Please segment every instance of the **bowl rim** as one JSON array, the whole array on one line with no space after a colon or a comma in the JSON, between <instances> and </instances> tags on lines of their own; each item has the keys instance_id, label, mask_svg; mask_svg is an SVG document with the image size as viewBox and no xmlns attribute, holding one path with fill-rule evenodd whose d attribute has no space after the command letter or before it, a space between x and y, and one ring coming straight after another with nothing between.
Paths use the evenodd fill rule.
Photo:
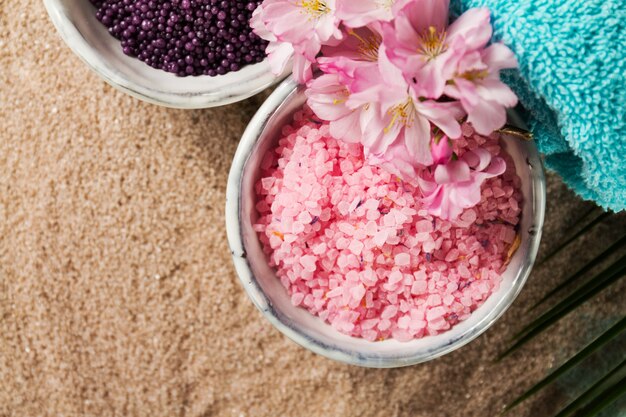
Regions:
<instances>
[{"instance_id":1,"label":"bowl rim","mask_svg":"<svg viewBox=\"0 0 626 417\"><path fill-rule=\"evenodd\" d=\"M225 216L228 241L237 275L247 294L255 305L274 327L297 344L327 358L348 364L374 368L388 368L408 366L434 359L466 345L486 331L507 311L519 294L530 274L538 252L545 216L546 185L543 164L534 142L529 144L532 153L527 161L531 168L533 199L531 203L535 213L533 220L534 229L528 244L528 258L522 265L514 279L518 284L510 289L491 312L474 327L469 330L464 336L430 351L429 357L424 357L423 352L399 357L366 357L351 354L346 351L332 347L310 337L298 329L283 323L277 315L256 279L246 255L241 224L242 191L241 187L245 166L254 149L256 143L275 111L279 109L290 95L296 93L298 85L291 76L282 82L260 107L249 123L242 136L232 162L227 184L225 210ZM512 118L515 123L524 126L523 122L513 114ZM501 308L500 303L507 301Z\"/></svg>"},{"instance_id":2,"label":"bowl rim","mask_svg":"<svg viewBox=\"0 0 626 417\"><path fill-rule=\"evenodd\" d=\"M217 90L185 93L177 93L158 90L137 84L129 80L120 72L115 70L98 54L94 53L93 49L69 18L66 12L66 6L62 0L44 0L43 3L52 22L64 43L95 73L111 86L140 100L166 107L184 109L198 109L214 107L230 104L246 99L281 81L289 74L290 70L286 69L281 75L269 78L259 77L250 78L249 82L252 87L244 93L236 94L230 94L226 91L222 94L217 94ZM262 61L249 66L258 66L262 69L264 74L272 74L267 57ZM146 64L146 68L150 70L157 70L151 67ZM211 78L219 79L219 75ZM100 24L94 17L94 21Z\"/></svg>"}]
</instances>

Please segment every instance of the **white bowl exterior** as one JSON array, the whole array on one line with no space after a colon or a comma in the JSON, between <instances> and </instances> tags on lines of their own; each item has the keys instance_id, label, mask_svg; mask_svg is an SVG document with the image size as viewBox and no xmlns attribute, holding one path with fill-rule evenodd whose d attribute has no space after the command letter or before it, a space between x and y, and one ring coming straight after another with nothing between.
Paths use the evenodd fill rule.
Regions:
<instances>
[{"instance_id":1,"label":"white bowl exterior","mask_svg":"<svg viewBox=\"0 0 626 417\"><path fill-rule=\"evenodd\" d=\"M252 225L256 218L254 184L259 178L258 166L264 153L277 142L281 125L290 121L292 113L301 107L305 100L301 88L290 78L281 84L262 106L252 120L243 135L233 161L228 182L226 208L226 218L228 238L238 276L251 299L275 327L297 343L317 353L338 361L368 367L395 367L411 365L433 359L460 347L477 337L499 318L515 299L531 271L538 249L545 212L545 181L541 161L534 143L506 137L503 143L514 162L522 183L522 191L524 196L522 216L520 224L521 244L502 276L501 285L469 318L443 333L402 343L392 339L379 342L371 342L342 334L304 309L292 306L288 295L268 263Z\"/></svg>"},{"instance_id":2,"label":"white bowl exterior","mask_svg":"<svg viewBox=\"0 0 626 417\"><path fill-rule=\"evenodd\" d=\"M96 10L88 0L44 0L45 6L54 24L65 42L87 65L111 85L131 95L148 102L169 107L182 108L205 108L228 104L245 99L280 81L289 73L291 69L286 69L284 74L278 77L272 74L267 59L259 63L245 66L238 71L212 77L208 76L198 76L180 77L162 70L155 69L137 59L124 54L118 40L109 34L106 28L95 17Z\"/></svg>"}]
</instances>

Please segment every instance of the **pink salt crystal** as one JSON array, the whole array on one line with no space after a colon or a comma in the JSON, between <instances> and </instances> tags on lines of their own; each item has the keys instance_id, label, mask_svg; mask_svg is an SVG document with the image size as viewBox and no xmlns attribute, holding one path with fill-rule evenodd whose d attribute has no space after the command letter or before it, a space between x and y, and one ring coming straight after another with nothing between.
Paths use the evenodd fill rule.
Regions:
<instances>
[{"instance_id":1,"label":"pink salt crystal","mask_svg":"<svg viewBox=\"0 0 626 417\"><path fill-rule=\"evenodd\" d=\"M393 317L397 314L398 310L398 308L397 307L393 305L389 305L382 311L381 316L382 319L389 319Z\"/></svg>"},{"instance_id":2,"label":"pink salt crystal","mask_svg":"<svg viewBox=\"0 0 626 417\"><path fill-rule=\"evenodd\" d=\"M300 263L304 268L305 272L306 271L314 272L316 268L315 263L317 260L316 256L306 255L300 258Z\"/></svg>"},{"instance_id":3,"label":"pink salt crystal","mask_svg":"<svg viewBox=\"0 0 626 417\"><path fill-rule=\"evenodd\" d=\"M378 232L374 235L373 242L376 246L381 247L384 245L389 235L389 230L387 229L383 229Z\"/></svg>"},{"instance_id":4,"label":"pink salt crystal","mask_svg":"<svg viewBox=\"0 0 626 417\"><path fill-rule=\"evenodd\" d=\"M397 323L399 328L402 329L408 329L411 321L411 319L409 315L405 315L400 317L399 316Z\"/></svg>"},{"instance_id":5,"label":"pink salt crystal","mask_svg":"<svg viewBox=\"0 0 626 417\"><path fill-rule=\"evenodd\" d=\"M465 265L461 264L458 268L459 275L464 278L469 278L471 277L471 273L467 267Z\"/></svg>"},{"instance_id":6,"label":"pink salt crystal","mask_svg":"<svg viewBox=\"0 0 626 417\"><path fill-rule=\"evenodd\" d=\"M437 246L435 242L429 236L429 239L423 243L423 251L427 253L431 253L436 247Z\"/></svg>"},{"instance_id":7,"label":"pink salt crystal","mask_svg":"<svg viewBox=\"0 0 626 417\"><path fill-rule=\"evenodd\" d=\"M322 242L317 245L314 246L312 252L316 255L320 255L324 253L326 251L327 247L326 243Z\"/></svg>"},{"instance_id":8,"label":"pink salt crystal","mask_svg":"<svg viewBox=\"0 0 626 417\"><path fill-rule=\"evenodd\" d=\"M441 301L441 296L437 294L432 294L428 296L426 303L430 306L437 306L441 304L442 300Z\"/></svg>"},{"instance_id":9,"label":"pink salt crystal","mask_svg":"<svg viewBox=\"0 0 626 417\"><path fill-rule=\"evenodd\" d=\"M339 256L337 260L337 266L342 269L345 269L348 265L349 264L348 257L342 254L342 255Z\"/></svg>"},{"instance_id":10,"label":"pink salt crystal","mask_svg":"<svg viewBox=\"0 0 626 417\"><path fill-rule=\"evenodd\" d=\"M407 331L402 329L394 329L392 332L392 337L400 342L407 342L413 339L413 337L410 332Z\"/></svg>"},{"instance_id":11,"label":"pink salt crystal","mask_svg":"<svg viewBox=\"0 0 626 417\"><path fill-rule=\"evenodd\" d=\"M374 236L378 230L378 226L375 221L370 221L366 224L365 229L366 233L370 236Z\"/></svg>"},{"instance_id":12,"label":"pink salt crystal","mask_svg":"<svg viewBox=\"0 0 626 417\"><path fill-rule=\"evenodd\" d=\"M390 328L391 325L391 321L387 319L381 319L378 324L378 329L382 331L384 331Z\"/></svg>"},{"instance_id":13,"label":"pink salt crystal","mask_svg":"<svg viewBox=\"0 0 626 417\"><path fill-rule=\"evenodd\" d=\"M384 226L389 227L393 227L396 225L396 221L395 217L391 214L385 214L387 215L383 216L383 222Z\"/></svg>"},{"instance_id":14,"label":"pink salt crystal","mask_svg":"<svg viewBox=\"0 0 626 417\"><path fill-rule=\"evenodd\" d=\"M401 281L402 281L403 277L402 273L396 269L389 274L389 278L388 280L389 284L393 285Z\"/></svg>"},{"instance_id":15,"label":"pink salt crystal","mask_svg":"<svg viewBox=\"0 0 626 417\"><path fill-rule=\"evenodd\" d=\"M423 294L427 292L427 282L425 281L415 281L412 285L411 290L411 294L418 295Z\"/></svg>"},{"instance_id":16,"label":"pink salt crystal","mask_svg":"<svg viewBox=\"0 0 626 417\"><path fill-rule=\"evenodd\" d=\"M366 231L364 229L360 228L358 229L356 229L353 235L353 238L360 241L364 241L368 235Z\"/></svg>"},{"instance_id":17,"label":"pink salt crystal","mask_svg":"<svg viewBox=\"0 0 626 417\"><path fill-rule=\"evenodd\" d=\"M310 122L309 113L299 112L299 122L283 129L285 136L279 140L279 147L267 154L261 165L261 178L255 186L259 219L254 228L282 285L289 291L293 303L307 309L342 332L369 340L392 337L403 341L438 333L467 318L498 286L510 240L515 238L514 226L519 222L521 194L519 190L521 182L515 173L513 164L509 163L505 175L486 180L482 187L480 204L465 210L454 224L431 216L421 206L421 192L411 184L399 181L381 168L367 165L359 144L346 144L329 137L328 125ZM463 124L465 136L454 141L455 152L461 157L466 150L481 146L508 159L496 139L477 136L468 124ZM411 274L398 271L410 265L416 270ZM496 219L505 224L491 224Z\"/></svg>"},{"instance_id":18,"label":"pink salt crystal","mask_svg":"<svg viewBox=\"0 0 626 417\"><path fill-rule=\"evenodd\" d=\"M304 298L304 294L300 293L293 293L291 297L291 301L294 306L297 306L301 304Z\"/></svg>"},{"instance_id":19,"label":"pink salt crystal","mask_svg":"<svg viewBox=\"0 0 626 417\"><path fill-rule=\"evenodd\" d=\"M354 233L354 226L347 222L340 222L338 225L338 227L340 231L348 236L352 236Z\"/></svg>"},{"instance_id":20,"label":"pink salt crystal","mask_svg":"<svg viewBox=\"0 0 626 417\"><path fill-rule=\"evenodd\" d=\"M380 320L377 318L375 319L371 319L363 320L361 323L361 328L365 330L371 329L375 327L376 325Z\"/></svg>"},{"instance_id":21,"label":"pink salt crystal","mask_svg":"<svg viewBox=\"0 0 626 417\"><path fill-rule=\"evenodd\" d=\"M477 216L476 212L472 209L467 209L462 213L460 217L463 222L468 223L473 223L477 220Z\"/></svg>"},{"instance_id":22,"label":"pink salt crystal","mask_svg":"<svg viewBox=\"0 0 626 417\"><path fill-rule=\"evenodd\" d=\"M352 288L351 287L350 293L353 299L359 303L364 296L366 291L364 286L362 284L358 284L358 285Z\"/></svg>"},{"instance_id":23,"label":"pink salt crystal","mask_svg":"<svg viewBox=\"0 0 626 417\"><path fill-rule=\"evenodd\" d=\"M368 210L375 210L377 209L379 205L379 201L376 199L369 198L371 199L367 199L363 205L364 208Z\"/></svg>"},{"instance_id":24,"label":"pink salt crystal","mask_svg":"<svg viewBox=\"0 0 626 417\"><path fill-rule=\"evenodd\" d=\"M378 210L374 209L371 209L367 211L366 216L367 220L372 220L370 221L376 220L380 217L380 213Z\"/></svg>"},{"instance_id":25,"label":"pink salt crystal","mask_svg":"<svg viewBox=\"0 0 626 417\"><path fill-rule=\"evenodd\" d=\"M367 286L372 286L376 284L378 280L377 276L373 270L368 268L363 271L361 275L361 279L363 283Z\"/></svg>"},{"instance_id":26,"label":"pink salt crystal","mask_svg":"<svg viewBox=\"0 0 626 417\"><path fill-rule=\"evenodd\" d=\"M437 334L441 330L448 329L449 325L443 317L441 317L428 321L428 328L433 331L434 331L433 334Z\"/></svg>"},{"instance_id":27,"label":"pink salt crystal","mask_svg":"<svg viewBox=\"0 0 626 417\"><path fill-rule=\"evenodd\" d=\"M446 312L445 308L440 306L438 307L434 307L427 310L426 315L427 321L430 322L438 319L444 316Z\"/></svg>"},{"instance_id":28,"label":"pink salt crystal","mask_svg":"<svg viewBox=\"0 0 626 417\"><path fill-rule=\"evenodd\" d=\"M405 253L400 253L396 255L394 259L397 266L406 266L410 264L410 256L408 253L404 252Z\"/></svg>"},{"instance_id":29,"label":"pink salt crystal","mask_svg":"<svg viewBox=\"0 0 626 417\"><path fill-rule=\"evenodd\" d=\"M494 197L499 198L505 195L505 193L502 189L498 187L494 187L493 189L492 187Z\"/></svg>"},{"instance_id":30,"label":"pink salt crystal","mask_svg":"<svg viewBox=\"0 0 626 417\"><path fill-rule=\"evenodd\" d=\"M393 246L397 245L401 242L401 238L398 234L394 232L390 232L387 238L386 243Z\"/></svg>"},{"instance_id":31,"label":"pink salt crystal","mask_svg":"<svg viewBox=\"0 0 626 417\"><path fill-rule=\"evenodd\" d=\"M341 237L340 237L335 242L337 249L342 250L348 248L349 244L350 246L350 242L348 239Z\"/></svg>"},{"instance_id":32,"label":"pink salt crystal","mask_svg":"<svg viewBox=\"0 0 626 417\"><path fill-rule=\"evenodd\" d=\"M378 334L379 333L374 330L363 330L361 334L362 338L366 340L372 342L376 341Z\"/></svg>"},{"instance_id":33,"label":"pink salt crystal","mask_svg":"<svg viewBox=\"0 0 626 417\"><path fill-rule=\"evenodd\" d=\"M446 254L445 259L445 261L448 262L452 262L458 259L459 255L459 251L456 249L452 249Z\"/></svg>"},{"instance_id":34,"label":"pink salt crystal","mask_svg":"<svg viewBox=\"0 0 626 417\"><path fill-rule=\"evenodd\" d=\"M361 202L361 199L358 197L356 197L352 202L349 207L349 212L353 212Z\"/></svg>"},{"instance_id":35,"label":"pink salt crystal","mask_svg":"<svg viewBox=\"0 0 626 417\"><path fill-rule=\"evenodd\" d=\"M312 220L312 218L309 212L307 211L303 211L297 216L298 221L304 224L309 224Z\"/></svg>"},{"instance_id":36,"label":"pink salt crystal","mask_svg":"<svg viewBox=\"0 0 626 417\"><path fill-rule=\"evenodd\" d=\"M416 223L415 226L417 233L429 233L433 230L433 226L431 221L425 220L421 220Z\"/></svg>"},{"instance_id":37,"label":"pink salt crystal","mask_svg":"<svg viewBox=\"0 0 626 417\"><path fill-rule=\"evenodd\" d=\"M362 250L363 250L364 245L361 241L354 239L356 240L352 240L349 246L349 250L356 255L360 255Z\"/></svg>"},{"instance_id":38,"label":"pink salt crystal","mask_svg":"<svg viewBox=\"0 0 626 417\"><path fill-rule=\"evenodd\" d=\"M336 287L328 292L326 295L328 298L332 298L337 297L343 294L343 288L341 287Z\"/></svg>"},{"instance_id":39,"label":"pink salt crystal","mask_svg":"<svg viewBox=\"0 0 626 417\"><path fill-rule=\"evenodd\" d=\"M424 329L427 325L426 321L419 319L413 319L412 317L409 327L412 331L416 331Z\"/></svg>"}]
</instances>

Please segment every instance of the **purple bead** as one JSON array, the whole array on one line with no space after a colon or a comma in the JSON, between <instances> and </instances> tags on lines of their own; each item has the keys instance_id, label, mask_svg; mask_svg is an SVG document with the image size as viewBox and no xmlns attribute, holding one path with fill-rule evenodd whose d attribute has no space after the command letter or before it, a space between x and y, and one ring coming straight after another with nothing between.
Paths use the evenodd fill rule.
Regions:
<instances>
[{"instance_id":1,"label":"purple bead","mask_svg":"<svg viewBox=\"0 0 626 417\"><path fill-rule=\"evenodd\" d=\"M136 58L155 68L170 72L180 76L199 75L214 76L240 70L242 66L263 60L267 43L254 34L247 23L262 0L90 0L96 7L95 17L107 28L109 33L120 41L123 53Z\"/></svg>"}]
</instances>

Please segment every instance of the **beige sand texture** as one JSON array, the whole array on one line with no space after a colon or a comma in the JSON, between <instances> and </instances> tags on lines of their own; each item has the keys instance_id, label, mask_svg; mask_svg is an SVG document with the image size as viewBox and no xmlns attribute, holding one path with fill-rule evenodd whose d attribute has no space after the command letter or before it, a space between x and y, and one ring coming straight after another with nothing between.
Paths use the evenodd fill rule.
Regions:
<instances>
[{"instance_id":1,"label":"beige sand texture","mask_svg":"<svg viewBox=\"0 0 626 417\"><path fill-rule=\"evenodd\" d=\"M625 229L623 220L606 223L545 266L537 268L517 302L495 326L471 344L434 362L402 369L370 370L339 364L313 354L287 340L264 320L241 289L232 266L224 228L224 198L229 165L244 127L262 101L263 95L228 107L198 111L171 110L143 103L112 89L86 68L59 39L39 0L0 1L0 417L27 416L392 416L423 417L496 416L504 404L548 371L624 310L620 287L601 296L521 352L497 364L493 360L528 315L525 310L565 274L575 270ZM579 215L593 206L574 197L557 179L551 177L548 219L544 249L554 245ZM544 417L568 396L568 384L560 383L510 415Z\"/></svg>"}]
</instances>

